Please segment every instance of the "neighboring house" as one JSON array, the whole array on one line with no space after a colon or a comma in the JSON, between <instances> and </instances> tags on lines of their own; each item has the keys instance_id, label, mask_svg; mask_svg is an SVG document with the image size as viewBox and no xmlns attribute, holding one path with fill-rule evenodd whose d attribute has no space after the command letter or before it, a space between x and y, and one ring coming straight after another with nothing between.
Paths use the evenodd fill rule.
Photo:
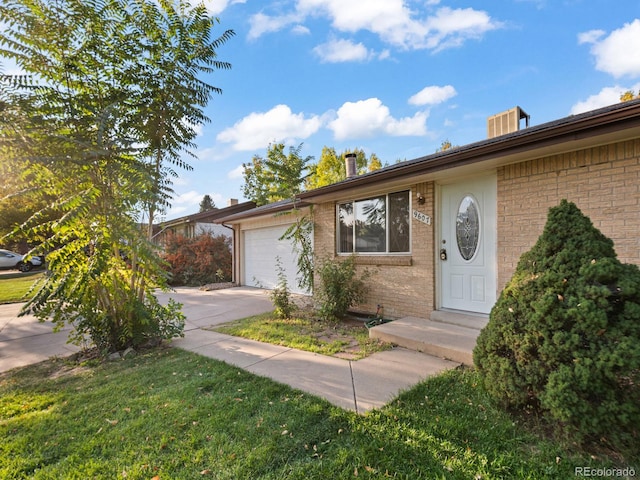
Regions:
<instances>
[{"instance_id":1,"label":"neighboring house","mask_svg":"<svg viewBox=\"0 0 640 480\"><path fill-rule=\"evenodd\" d=\"M168 221L162 223L154 227L154 235L153 239L155 243L161 246L165 244L167 235L172 234L182 235L188 238L193 238L204 233L209 233L215 236L220 235L231 237L233 233L232 229L217 222L220 218L255 208L255 203L251 202L238 203L237 199L230 199L226 208L216 208L207 211L181 217Z\"/></svg>"},{"instance_id":2,"label":"neighboring house","mask_svg":"<svg viewBox=\"0 0 640 480\"><path fill-rule=\"evenodd\" d=\"M314 251L319 258L356 255L357 264L374 272L367 282L371 288L367 302L359 308L375 313L377 304L383 305L385 315L394 317L409 316L428 318L434 310L451 310L486 316L513 273L520 256L532 247L544 227L548 210L565 198L575 203L614 244L620 261L640 264L640 101L629 101L529 128L529 117L518 107L488 119L488 139L397 164L297 195L296 204L300 209L289 215L275 214L291 210L292 201L268 205L222 219L234 227L237 244L234 267L238 283L271 287L277 254L289 270L296 267L290 244L278 239L296 215L312 212L314 224Z\"/></svg>"}]
</instances>

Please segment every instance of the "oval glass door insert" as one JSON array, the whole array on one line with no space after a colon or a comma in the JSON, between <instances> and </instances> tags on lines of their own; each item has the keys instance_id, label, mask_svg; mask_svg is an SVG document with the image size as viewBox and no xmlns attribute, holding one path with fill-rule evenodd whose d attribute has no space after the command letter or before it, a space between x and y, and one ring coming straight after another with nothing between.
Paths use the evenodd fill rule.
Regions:
<instances>
[{"instance_id":1,"label":"oval glass door insert","mask_svg":"<svg viewBox=\"0 0 640 480\"><path fill-rule=\"evenodd\" d=\"M456 237L458 249L463 259L468 261L472 259L476 253L479 244L480 226L479 210L475 199L471 196L467 195L461 201L458 209L456 221Z\"/></svg>"}]
</instances>

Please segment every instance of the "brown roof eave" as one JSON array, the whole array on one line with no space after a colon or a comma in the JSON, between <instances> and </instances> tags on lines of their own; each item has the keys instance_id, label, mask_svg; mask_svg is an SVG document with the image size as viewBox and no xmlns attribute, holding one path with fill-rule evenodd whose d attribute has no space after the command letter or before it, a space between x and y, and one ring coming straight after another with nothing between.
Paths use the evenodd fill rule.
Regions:
<instances>
[{"instance_id":1,"label":"brown roof eave","mask_svg":"<svg viewBox=\"0 0 640 480\"><path fill-rule=\"evenodd\" d=\"M299 194L299 198L312 201L314 197L324 196L352 188L369 186L377 183L473 164L508 156L547 149L572 142L579 142L593 137L607 135L626 130L640 127L640 102L627 102L630 104L618 106L614 109L602 109L544 124L499 137L474 143L448 151L416 159L375 172ZM640 131L635 135L640 136Z\"/></svg>"},{"instance_id":2,"label":"brown roof eave","mask_svg":"<svg viewBox=\"0 0 640 480\"><path fill-rule=\"evenodd\" d=\"M249 210L217 219L215 223L226 224L226 223L233 224L238 223L242 220L268 215L271 215L291 210L295 208L303 208L312 204L310 202L302 201L296 198L295 202L277 202L265 205Z\"/></svg>"},{"instance_id":3,"label":"brown roof eave","mask_svg":"<svg viewBox=\"0 0 640 480\"><path fill-rule=\"evenodd\" d=\"M216 208L212 210L201 212L180 217L159 223L163 228L167 228L188 223L219 223L217 218L227 217L250 209L255 208L255 203L251 201L245 202L230 206L221 208Z\"/></svg>"}]
</instances>

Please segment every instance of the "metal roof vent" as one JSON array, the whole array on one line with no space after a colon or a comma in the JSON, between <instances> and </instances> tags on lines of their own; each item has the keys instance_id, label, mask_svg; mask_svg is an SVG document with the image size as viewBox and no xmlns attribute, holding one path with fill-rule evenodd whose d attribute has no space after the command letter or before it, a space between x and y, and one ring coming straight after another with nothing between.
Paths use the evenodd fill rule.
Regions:
<instances>
[{"instance_id":1,"label":"metal roof vent","mask_svg":"<svg viewBox=\"0 0 640 480\"><path fill-rule=\"evenodd\" d=\"M521 130L520 129L520 121L525 118L525 128L529 127L530 116L518 106L507 111L488 117L487 122L487 137L492 138Z\"/></svg>"}]
</instances>

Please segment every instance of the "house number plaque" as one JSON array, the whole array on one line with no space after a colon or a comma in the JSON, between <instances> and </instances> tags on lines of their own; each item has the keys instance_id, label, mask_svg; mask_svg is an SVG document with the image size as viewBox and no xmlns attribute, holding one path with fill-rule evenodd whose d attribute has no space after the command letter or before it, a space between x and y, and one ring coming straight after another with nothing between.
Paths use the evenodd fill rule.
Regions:
<instances>
[{"instance_id":1,"label":"house number plaque","mask_svg":"<svg viewBox=\"0 0 640 480\"><path fill-rule=\"evenodd\" d=\"M431 218L430 216L416 210L413 210L413 218L419 221L428 225L431 225Z\"/></svg>"}]
</instances>

